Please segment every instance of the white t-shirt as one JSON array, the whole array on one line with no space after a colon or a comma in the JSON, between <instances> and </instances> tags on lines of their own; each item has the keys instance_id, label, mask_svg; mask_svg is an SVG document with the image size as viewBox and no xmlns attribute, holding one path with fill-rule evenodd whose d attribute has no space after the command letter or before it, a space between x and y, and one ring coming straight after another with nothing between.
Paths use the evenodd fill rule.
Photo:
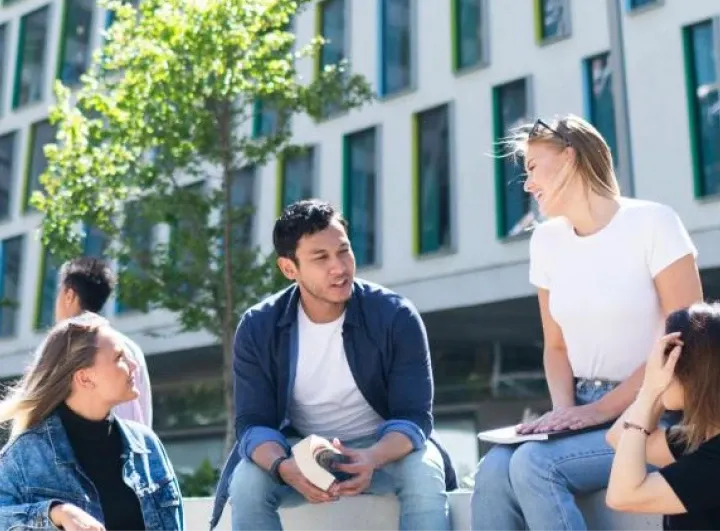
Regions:
<instances>
[{"instance_id":1,"label":"white t-shirt","mask_svg":"<svg viewBox=\"0 0 720 531\"><path fill-rule=\"evenodd\" d=\"M344 313L338 320L328 323L313 323L302 309L302 305L298 303L298 358L294 385L289 410L291 424L303 436L313 434L328 438L338 437L342 441L372 435L384 420L372 409L359 390L349 367L343 344L342 327L345 318Z\"/></svg>"},{"instance_id":2,"label":"white t-shirt","mask_svg":"<svg viewBox=\"0 0 720 531\"><path fill-rule=\"evenodd\" d=\"M530 241L530 282L538 287L549 290L550 313L562 330L573 372L576 377L622 381L632 374L647 358L656 340L664 332L664 316L654 284L654 277L672 263L689 254L697 255L696 249L677 214L670 207L653 202L622 198L619 210L606 227L591 236L578 236L566 218L556 218L543 223L535 229Z\"/></svg>"}]
</instances>

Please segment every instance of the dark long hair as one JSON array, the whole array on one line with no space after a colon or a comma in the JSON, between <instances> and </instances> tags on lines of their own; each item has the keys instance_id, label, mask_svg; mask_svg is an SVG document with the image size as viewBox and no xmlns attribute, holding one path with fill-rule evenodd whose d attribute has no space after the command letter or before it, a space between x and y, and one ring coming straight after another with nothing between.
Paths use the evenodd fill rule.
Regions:
<instances>
[{"instance_id":1,"label":"dark long hair","mask_svg":"<svg viewBox=\"0 0 720 531\"><path fill-rule=\"evenodd\" d=\"M683 417L677 433L686 444L689 451L693 451L706 440L720 430L720 392L717 388L720 384L720 303L698 303L686 309L679 310L669 315L666 321L666 333L680 332L683 347L675 368L675 377L682 386L684 393L684 402Z\"/></svg>"}]
</instances>

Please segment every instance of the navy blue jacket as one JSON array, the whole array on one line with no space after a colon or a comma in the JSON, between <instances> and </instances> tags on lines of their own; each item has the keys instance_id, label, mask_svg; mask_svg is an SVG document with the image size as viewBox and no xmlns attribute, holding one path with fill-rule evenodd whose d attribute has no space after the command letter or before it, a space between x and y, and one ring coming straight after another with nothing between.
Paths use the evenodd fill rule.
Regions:
<instances>
[{"instance_id":1,"label":"navy blue jacket","mask_svg":"<svg viewBox=\"0 0 720 531\"><path fill-rule=\"evenodd\" d=\"M432 405L434 392L429 348L425 328L419 313L408 300L381 286L357 279L347 305L343 327L343 341L349 367L359 389L369 404L385 421L377 430L378 439L388 432L397 431L407 435L416 450L423 447L428 439L439 448L445 463L446 489L457 489L457 478L447 453L431 436L433 429ZM295 435L288 414L288 403L293 387L298 354L297 325L299 289L294 285L263 301L246 312L237 328L234 345L235 397L236 415L235 423L237 442L226 463L219 481L211 524L212 529L218 522L228 497L229 479L238 462L249 457L257 446L268 441L276 441L290 451L286 437Z\"/></svg>"}]
</instances>

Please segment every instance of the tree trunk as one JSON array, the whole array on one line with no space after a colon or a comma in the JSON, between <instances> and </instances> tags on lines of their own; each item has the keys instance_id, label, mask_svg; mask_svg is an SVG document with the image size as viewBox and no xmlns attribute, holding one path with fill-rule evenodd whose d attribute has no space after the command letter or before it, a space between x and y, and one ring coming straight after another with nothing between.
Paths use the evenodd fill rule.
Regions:
<instances>
[{"instance_id":1,"label":"tree trunk","mask_svg":"<svg viewBox=\"0 0 720 531\"><path fill-rule=\"evenodd\" d=\"M223 355L223 376L224 398L226 412L225 455L228 455L232 448L236 438L235 427L234 379L233 364L233 335L231 330L223 330L223 339L222 343Z\"/></svg>"}]
</instances>

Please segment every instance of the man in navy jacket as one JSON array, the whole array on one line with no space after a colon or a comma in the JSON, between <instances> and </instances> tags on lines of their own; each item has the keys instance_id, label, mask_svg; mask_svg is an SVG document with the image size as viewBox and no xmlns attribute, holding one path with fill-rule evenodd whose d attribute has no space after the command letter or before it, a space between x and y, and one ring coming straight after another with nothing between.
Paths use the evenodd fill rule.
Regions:
<instances>
[{"instance_id":1,"label":"man in navy jacket","mask_svg":"<svg viewBox=\"0 0 720 531\"><path fill-rule=\"evenodd\" d=\"M232 509L232 530L281 529L277 508L305 502L320 503L363 493L396 493L400 502L400 529L449 529L446 491L458 487L448 454L431 438L433 386L429 349L424 325L418 312L408 300L380 286L354 278L355 262L343 217L328 204L314 199L291 204L277 221L272 235L280 269L294 284L246 311L237 329L234 346L236 425L237 443L221 476L212 524L216 526L229 492ZM310 433L328 438L351 462L337 468L350 476L334 484L326 493L304 478L290 453L291 445Z\"/></svg>"}]
</instances>

